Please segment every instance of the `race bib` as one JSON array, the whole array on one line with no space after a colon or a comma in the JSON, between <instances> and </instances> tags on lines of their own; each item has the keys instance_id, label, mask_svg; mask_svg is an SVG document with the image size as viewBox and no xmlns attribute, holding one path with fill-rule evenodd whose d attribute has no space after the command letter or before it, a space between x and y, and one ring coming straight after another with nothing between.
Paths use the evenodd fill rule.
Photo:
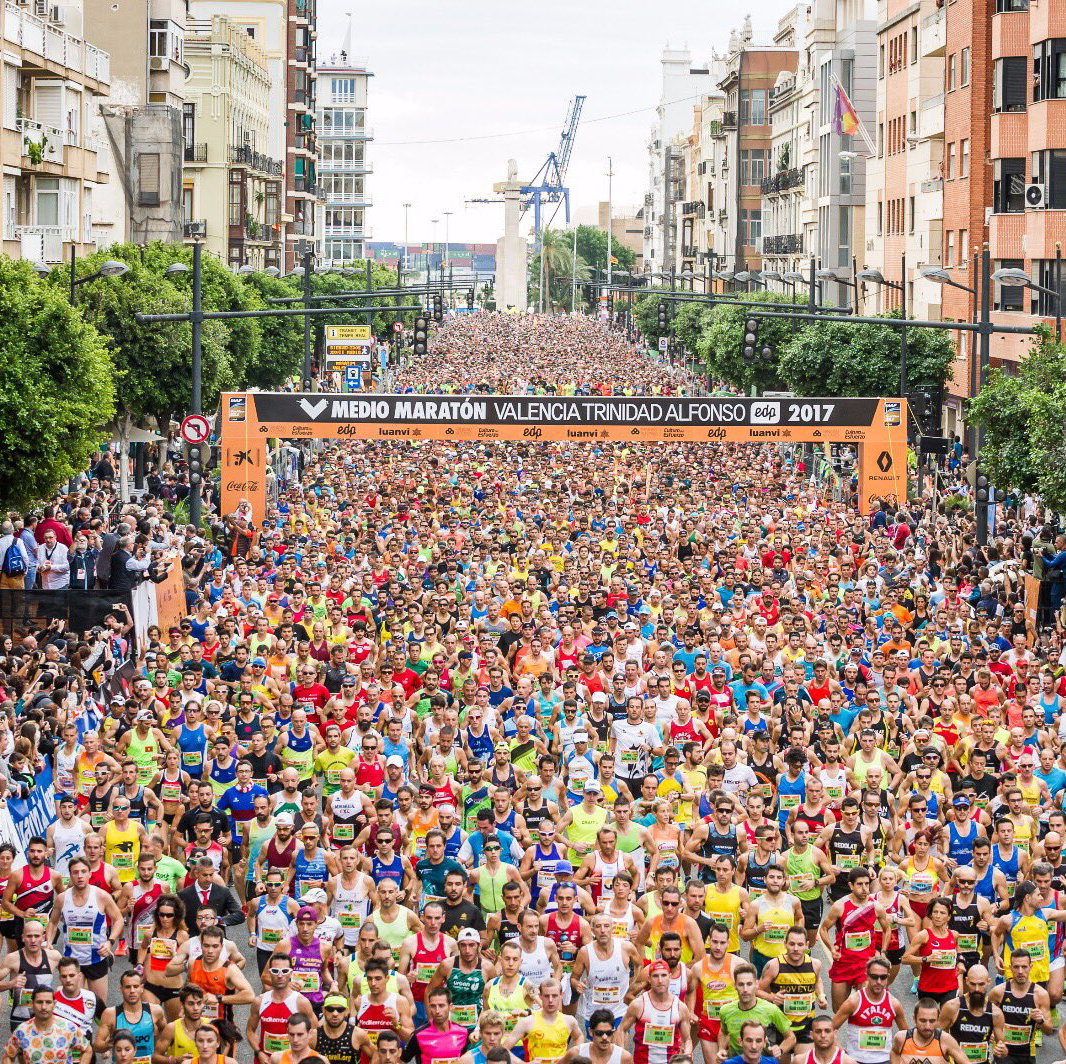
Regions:
<instances>
[{"instance_id":1,"label":"race bib","mask_svg":"<svg viewBox=\"0 0 1066 1064\"><path fill-rule=\"evenodd\" d=\"M145 923L138 925L136 932L136 943L138 947L143 945L150 937L153 929L150 924Z\"/></svg>"},{"instance_id":2,"label":"race bib","mask_svg":"<svg viewBox=\"0 0 1066 1064\"><path fill-rule=\"evenodd\" d=\"M467 1005L452 1005L450 1014L452 1023L461 1026L471 1028L477 1023L478 1017L478 1010L477 1006L473 1004Z\"/></svg>"},{"instance_id":3,"label":"race bib","mask_svg":"<svg viewBox=\"0 0 1066 1064\"><path fill-rule=\"evenodd\" d=\"M439 962L429 962L427 963L417 963L415 970L415 981L422 984L428 984L431 979L439 967Z\"/></svg>"},{"instance_id":4,"label":"race bib","mask_svg":"<svg viewBox=\"0 0 1066 1064\"><path fill-rule=\"evenodd\" d=\"M624 750L621 753L621 762L624 764L635 764L638 759L638 751L634 749Z\"/></svg>"},{"instance_id":5,"label":"race bib","mask_svg":"<svg viewBox=\"0 0 1066 1064\"><path fill-rule=\"evenodd\" d=\"M921 895L931 894L933 890L933 886L932 881L915 879L910 882L910 890L912 894Z\"/></svg>"},{"instance_id":6,"label":"race bib","mask_svg":"<svg viewBox=\"0 0 1066 1064\"><path fill-rule=\"evenodd\" d=\"M978 934L957 934L956 937L959 953L973 953L977 951L978 945Z\"/></svg>"},{"instance_id":7,"label":"race bib","mask_svg":"<svg viewBox=\"0 0 1066 1064\"><path fill-rule=\"evenodd\" d=\"M669 1025L664 1026L647 1024L644 1028L643 1044L650 1046L669 1046L672 1042L674 1037L675 1031L674 1027Z\"/></svg>"},{"instance_id":8,"label":"race bib","mask_svg":"<svg viewBox=\"0 0 1066 1064\"><path fill-rule=\"evenodd\" d=\"M778 944L784 942L788 931L791 925L785 925L771 924L763 934L764 942Z\"/></svg>"},{"instance_id":9,"label":"race bib","mask_svg":"<svg viewBox=\"0 0 1066 1064\"><path fill-rule=\"evenodd\" d=\"M92 928L88 927L68 927L67 932L67 940L70 945L91 945L92 941Z\"/></svg>"},{"instance_id":10,"label":"race bib","mask_svg":"<svg viewBox=\"0 0 1066 1064\"><path fill-rule=\"evenodd\" d=\"M320 973L317 971L306 971L294 970L292 974L292 983L295 988L302 993L317 993L320 989Z\"/></svg>"},{"instance_id":11,"label":"race bib","mask_svg":"<svg viewBox=\"0 0 1066 1064\"><path fill-rule=\"evenodd\" d=\"M163 802L176 802L180 800L181 796L181 788L180 784L163 782L160 789L160 797Z\"/></svg>"},{"instance_id":12,"label":"race bib","mask_svg":"<svg viewBox=\"0 0 1066 1064\"><path fill-rule=\"evenodd\" d=\"M788 793L790 794L779 794L779 803L782 810L790 811L798 807L801 802L801 796L797 794Z\"/></svg>"},{"instance_id":13,"label":"race bib","mask_svg":"<svg viewBox=\"0 0 1066 1064\"><path fill-rule=\"evenodd\" d=\"M342 927L346 929L358 929L361 925L361 914L356 911L344 911L339 914L339 921Z\"/></svg>"},{"instance_id":14,"label":"race bib","mask_svg":"<svg viewBox=\"0 0 1066 1064\"><path fill-rule=\"evenodd\" d=\"M184 766L199 768L202 764L202 754L198 752L190 752L186 751L182 753L182 762Z\"/></svg>"},{"instance_id":15,"label":"race bib","mask_svg":"<svg viewBox=\"0 0 1066 1064\"><path fill-rule=\"evenodd\" d=\"M988 1043L974 1043L960 1042L960 1047L967 1060L978 1064L987 1060L988 1056Z\"/></svg>"},{"instance_id":16,"label":"race bib","mask_svg":"<svg viewBox=\"0 0 1066 1064\"><path fill-rule=\"evenodd\" d=\"M806 993L802 994L783 994L783 1000L782 1011L789 1017L801 1017L809 1015L813 1008L814 1000L813 994Z\"/></svg>"},{"instance_id":17,"label":"race bib","mask_svg":"<svg viewBox=\"0 0 1066 1064\"><path fill-rule=\"evenodd\" d=\"M836 861L838 867L844 871L851 871L860 866L860 855L840 855Z\"/></svg>"},{"instance_id":18,"label":"race bib","mask_svg":"<svg viewBox=\"0 0 1066 1064\"><path fill-rule=\"evenodd\" d=\"M290 1047L290 1043L287 1035L273 1034L266 1034L263 1043L264 1049L268 1052L286 1052Z\"/></svg>"},{"instance_id":19,"label":"race bib","mask_svg":"<svg viewBox=\"0 0 1066 1064\"><path fill-rule=\"evenodd\" d=\"M864 1029L860 1029L858 1041L860 1050L872 1050L876 1051L886 1049L888 1042L888 1031L884 1029L868 1028Z\"/></svg>"},{"instance_id":20,"label":"race bib","mask_svg":"<svg viewBox=\"0 0 1066 1064\"><path fill-rule=\"evenodd\" d=\"M621 1003L622 991L621 987L614 985L596 986L593 991L593 1003L599 1005L614 1005Z\"/></svg>"},{"instance_id":21,"label":"race bib","mask_svg":"<svg viewBox=\"0 0 1066 1064\"><path fill-rule=\"evenodd\" d=\"M202 1018L217 1020L221 1018L222 1012L222 1003L217 999L210 1003L205 1000L202 1012Z\"/></svg>"},{"instance_id":22,"label":"race bib","mask_svg":"<svg viewBox=\"0 0 1066 1064\"><path fill-rule=\"evenodd\" d=\"M331 786L339 787L341 780L341 773L342 769L337 767L327 768L326 779L328 785Z\"/></svg>"},{"instance_id":23,"label":"race bib","mask_svg":"<svg viewBox=\"0 0 1066 1064\"><path fill-rule=\"evenodd\" d=\"M942 970L953 969L956 965L957 955L955 950L933 950L929 956L929 962L932 968Z\"/></svg>"},{"instance_id":24,"label":"race bib","mask_svg":"<svg viewBox=\"0 0 1066 1064\"><path fill-rule=\"evenodd\" d=\"M116 852L113 856L111 863L116 870L132 870L134 865L132 852Z\"/></svg>"},{"instance_id":25,"label":"race bib","mask_svg":"<svg viewBox=\"0 0 1066 1064\"><path fill-rule=\"evenodd\" d=\"M806 873L800 873L789 877L789 888L790 892L795 893L806 892L814 889L814 878L812 874Z\"/></svg>"},{"instance_id":26,"label":"race bib","mask_svg":"<svg viewBox=\"0 0 1066 1064\"><path fill-rule=\"evenodd\" d=\"M1032 1035L1032 1028L1028 1026L1024 1026L1004 1024L1004 1041L1009 1045L1026 1045L1030 1043Z\"/></svg>"},{"instance_id":27,"label":"race bib","mask_svg":"<svg viewBox=\"0 0 1066 1064\"><path fill-rule=\"evenodd\" d=\"M151 957L158 960L169 960L174 956L176 951L174 944L170 940L159 938L154 938L151 943L149 952Z\"/></svg>"},{"instance_id":28,"label":"race bib","mask_svg":"<svg viewBox=\"0 0 1066 1064\"><path fill-rule=\"evenodd\" d=\"M354 825L349 823L336 823L333 828L333 836L338 841L352 841L354 838Z\"/></svg>"},{"instance_id":29,"label":"race bib","mask_svg":"<svg viewBox=\"0 0 1066 1064\"><path fill-rule=\"evenodd\" d=\"M263 928L259 930L258 938L260 942L266 944L274 945L278 943L282 940L284 933L281 929L273 928Z\"/></svg>"},{"instance_id":30,"label":"race bib","mask_svg":"<svg viewBox=\"0 0 1066 1064\"><path fill-rule=\"evenodd\" d=\"M869 931L853 932L845 934L845 949L851 951L861 951L870 947L871 943L871 935Z\"/></svg>"},{"instance_id":31,"label":"race bib","mask_svg":"<svg viewBox=\"0 0 1066 1064\"><path fill-rule=\"evenodd\" d=\"M1041 940L1034 942L1027 942L1021 945L1020 952L1027 953L1032 959L1042 958L1044 954L1045 946Z\"/></svg>"}]
</instances>

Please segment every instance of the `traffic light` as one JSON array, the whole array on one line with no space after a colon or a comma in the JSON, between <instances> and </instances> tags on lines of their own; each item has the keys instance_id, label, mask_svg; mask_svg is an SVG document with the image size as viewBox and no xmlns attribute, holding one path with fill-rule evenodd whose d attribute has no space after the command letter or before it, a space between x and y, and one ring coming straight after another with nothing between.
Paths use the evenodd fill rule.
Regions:
<instances>
[{"instance_id":1,"label":"traffic light","mask_svg":"<svg viewBox=\"0 0 1066 1064\"><path fill-rule=\"evenodd\" d=\"M202 450L199 445L190 445L188 451L188 459L189 481L191 487L197 487L201 484L203 475L203 469Z\"/></svg>"},{"instance_id":2,"label":"traffic light","mask_svg":"<svg viewBox=\"0 0 1066 1064\"><path fill-rule=\"evenodd\" d=\"M467 304L468 308L473 308L474 304L475 295L473 287L467 291Z\"/></svg>"},{"instance_id":3,"label":"traffic light","mask_svg":"<svg viewBox=\"0 0 1066 1064\"><path fill-rule=\"evenodd\" d=\"M428 319L423 316L419 316L415 319L414 326L413 351L415 355L425 355L428 350Z\"/></svg>"},{"instance_id":4,"label":"traffic light","mask_svg":"<svg viewBox=\"0 0 1066 1064\"><path fill-rule=\"evenodd\" d=\"M657 319L658 331L663 334L669 332L669 322L668 318L667 305L665 301L659 301L657 311Z\"/></svg>"},{"instance_id":5,"label":"traffic light","mask_svg":"<svg viewBox=\"0 0 1066 1064\"><path fill-rule=\"evenodd\" d=\"M433 317L435 321L439 323L443 321L443 303L441 295L434 295L433 300Z\"/></svg>"},{"instance_id":6,"label":"traffic light","mask_svg":"<svg viewBox=\"0 0 1066 1064\"><path fill-rule=\"evenodd\" d=\"M939 436L942 417L943 389L938 384L917 388L907 397L913 418L922 436Z\"/></svg>"},{"instance_id":7,"label":"traffic light","mask_svg":"<svg viewBox=\"0 0 1066 1064\"><path fill-rule=\"evenodd\" d=\"M760 346L758 340L758 320L754 317L746 319L743 352L745 360L754 360L757 356L766 361L771 361L774 357L774 350L772 345L768 340Z\"/></svg>"}]
</instances>

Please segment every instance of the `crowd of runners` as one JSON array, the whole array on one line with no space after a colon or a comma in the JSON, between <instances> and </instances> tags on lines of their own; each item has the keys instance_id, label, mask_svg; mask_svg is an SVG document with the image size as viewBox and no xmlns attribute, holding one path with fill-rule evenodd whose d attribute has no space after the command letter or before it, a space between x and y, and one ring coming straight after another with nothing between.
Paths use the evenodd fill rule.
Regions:
<instances>
[{"instance_id":1,"label":"crowd of runners","mask_svg":"<svg viewBox=\"0 0 1066 1064\"><path fill-rule=\"evenodd\" d=\"M219 518L212 543L175 524L164 501L148 499L124 512L109 504L109 483L91 482L14 530L95 551L125 523L138 551L177 551L186 576L188 617L135 647L124 615L87 634L54 625L4 641L0 763L8 793L25 798L52 765L58 819L24 850L1 844L0 989L11 992L7 1061L46 1064L112 1056L117 1064L292 1064L503 1063L710 1064L1034 1063L1042 1037L1054 1043L1063 988L1066 687L1061 630L1029 628L1020 595L1040 512L1003 520L995 546L979 549L965 525L929 506L859 512L812 481L800 455L774 446L344 442L312 452L259 526ZM402 389L682 393L691 383L592 321L472 314L435 334L431 356L402 372ZM889 990L902 968L912 993Z\"/></svg>"}]
</instances>

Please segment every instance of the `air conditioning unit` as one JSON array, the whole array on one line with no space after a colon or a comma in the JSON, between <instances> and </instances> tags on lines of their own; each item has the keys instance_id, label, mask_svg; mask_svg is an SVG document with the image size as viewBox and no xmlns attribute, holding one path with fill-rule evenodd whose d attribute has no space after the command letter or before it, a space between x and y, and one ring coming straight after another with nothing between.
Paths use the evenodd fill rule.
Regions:
<instances>
[{"instance_id":1,"label":"air conditioning unit","mask_svg":"<svg viewBox=\"0 0 1066 1064\"><path fill-rule=\"evenodd\" d=\"M165 57L157 56L152 56L149 61L150 69L153 70L162 70L166 69L167 61Z\"/></svg>"},{"instance_id":2,"label":"air conditioning unit","mask_svg":"<svg viewBox=\"0 0 1066 1064\"><path fill-rule=\"evenodd\" d=\"M185 227L187 236L191 238L206 237L206 221L195 221L187 223Z\"/></svg>"},{"instance_id":3,"label":"air conditioning unit","mask_svg":"<svg viewBox=\"0 0 1066 1064\"><path fill-rule=\"evenodd\" d=\"M1047 188L1045 184L1030 183L1026 186L1025 193L1025 200L1027 208L1038 209L1044 209L1047 205Z\"/></svg>"},{"instance_id":4,"label":"air conditioning unit","mask_svg":"<svg viewBox=\"0 0 1066 1064\"><path fill-rule=\"evenodd\" d=\"M64 21L63 14L63 10L60 6L50 6L49 20L55 24L62 24Z\"/></svg>"}]
</instances>

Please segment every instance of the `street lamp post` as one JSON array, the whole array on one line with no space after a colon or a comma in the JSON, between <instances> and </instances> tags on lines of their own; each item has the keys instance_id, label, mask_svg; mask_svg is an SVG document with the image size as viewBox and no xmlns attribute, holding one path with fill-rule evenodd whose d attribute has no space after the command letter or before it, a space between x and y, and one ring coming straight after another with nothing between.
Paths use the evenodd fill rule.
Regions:
<instances>
[{"instance_id":1,"label":"street lamp post","mask_svg":"<svg viewBox=\"0 0 1066 1064\"><path fill-rule=\"evenodd\" d=\"M445 219L445 244L443 264L446 266L450 264L450 218L454 212L447 210L442 212Z\"/></svg>"},{"instance_id":2,"label":"street lamp post","mask_svg":"<svg viewBox=\"0 0 1066 1064\"><path fill-rule=\"evenodd\" d=\"M613 191L613 171L612 160L609 155L607 176L608 180L608 202L607 239L607 282L610 286L612 282L612 269L613 205L612 199Z\"/></svg>"},{"instance_id":3,"label":"street lamp post","mask_svg":"<svg viewBox=\"0 0 1066 1064\"><path fill-rule=\"evenodd\" d=\"M398 286L403 288L404 282L404 276L407 266L408 248L409 244L408 237L408 215L411 204L409 201L402 204L404 211L404 242L402 258L398 270Z\"/></svg>"}]
</instances>

